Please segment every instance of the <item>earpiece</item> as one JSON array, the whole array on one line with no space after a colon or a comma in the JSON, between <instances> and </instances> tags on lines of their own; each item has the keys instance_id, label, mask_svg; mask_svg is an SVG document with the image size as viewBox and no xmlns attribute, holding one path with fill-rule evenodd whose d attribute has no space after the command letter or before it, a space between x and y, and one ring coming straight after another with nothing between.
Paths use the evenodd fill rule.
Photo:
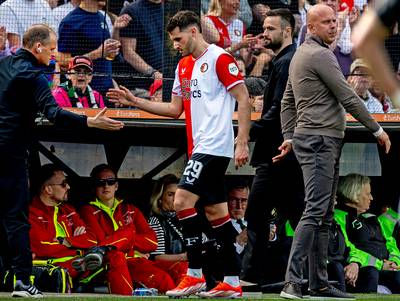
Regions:
<instances>
[{"instance_id":1,"label":"earpiece","mask_svg":"<svg viewBox=\"0 0 400 301\"><path fill-rule=\"evenodd\" d=\"M39 53L43 52L42 51L42 50L39 46L37 49L38 54Z\"/></svg>"}]
</instances>

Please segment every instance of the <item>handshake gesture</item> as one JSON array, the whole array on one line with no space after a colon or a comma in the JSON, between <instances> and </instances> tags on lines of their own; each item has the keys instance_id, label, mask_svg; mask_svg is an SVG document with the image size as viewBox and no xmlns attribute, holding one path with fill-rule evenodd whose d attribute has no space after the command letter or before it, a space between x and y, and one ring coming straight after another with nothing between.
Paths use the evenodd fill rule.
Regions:
<instances>
[{"instance_id":1,"label":"handshake gesture","mask_svg":"<svg viewBox=\"0 0 400 301\"><path fill-rule=\"evenodd\" d=\"M120 105L127 106L139 106L141 99L141 98L136 97L132 94L130 90L123 86L119 86L119 88L113 88L108 90L107 94L106 94L110 102Z\"/></svg>"}]
</instances>

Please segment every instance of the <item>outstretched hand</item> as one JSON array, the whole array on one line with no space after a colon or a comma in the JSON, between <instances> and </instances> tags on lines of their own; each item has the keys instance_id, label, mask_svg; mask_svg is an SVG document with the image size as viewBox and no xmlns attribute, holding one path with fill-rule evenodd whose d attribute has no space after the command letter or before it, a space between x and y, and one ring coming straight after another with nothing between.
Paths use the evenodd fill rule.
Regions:
<instances>
[{"instance_id":1,"label":"outstretched hand","mask_svg":"<svg viewBox=\"0 0 400 301\"><path fill-rule=\"evenodd\" d=\"M132 94L130 90L125 87L121 85L120 84L119 88L113 88L109 89L106 95L107 96L109 101L116 104L127 106L136 106L137 104L137 98Z\"/></svg>"},{"instance_id":2,"label":"outstretched hand","mask_svg":"<svg viewBox=\"0 0 400 301\"><path fill-rule=\"evenodd\" d=\"M105 116L105 112L107 111L107 108L103 108L95 117L88 117L87 119L87 123L88 127L99 128L99 129L110 130L119 130L124 127L124 123L123 122L112 119Z\"/></svg>"}]
</instances>

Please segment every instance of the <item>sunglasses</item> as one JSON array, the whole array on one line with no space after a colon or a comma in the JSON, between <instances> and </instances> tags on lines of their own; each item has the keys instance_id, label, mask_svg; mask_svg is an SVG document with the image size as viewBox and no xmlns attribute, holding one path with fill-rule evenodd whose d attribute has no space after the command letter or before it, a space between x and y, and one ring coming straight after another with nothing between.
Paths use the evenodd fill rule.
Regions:
<instances>
[{"instance_id":1,"label":"sunglasses","mask_svg":"<svg viewBox=\"0 0 400 301\"><path fill-rule=\"evenodd\" d=\"M70 184L68 182L66 179L64 180L60 183L57 183L47 184L51 186L55 185L59 185L63 187L64 188L68 187L66 186Z\"/></svg>"},{"instance_id":2,"label":"sunglasses","mask_svg":"<svg viewBox=\"0 0 400 301\"><path fill-rule=\"evenodd\" d=\"M96 187L103 187L107 185L110 186L115 185L117 183L117 179L115 178L108 178L106 179L96 179L95 182Z\"/></svg>"},{"instance_id":3,"label":"sunglasses","mask_svg":"<svg viewBox=\"0 0 400 301\"><path fill-rule=\"evenodd\" d=\"M70 72L70 74L77 75L84 75L91 76L92 74L92 72L88 70L74 70Z\"/></svg>"}]
</instances>

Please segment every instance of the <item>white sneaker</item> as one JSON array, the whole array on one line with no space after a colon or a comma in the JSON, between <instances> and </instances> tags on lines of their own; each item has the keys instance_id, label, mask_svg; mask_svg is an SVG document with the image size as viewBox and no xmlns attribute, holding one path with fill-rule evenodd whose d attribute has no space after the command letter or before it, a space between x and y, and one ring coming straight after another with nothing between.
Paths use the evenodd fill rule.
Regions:
<instances>
[{"instance_id":1,"label":"white sneaker","mask_svg":"<svg viewBox=\"0 0 400 301\"><path fill-rule=\"evenodd\" d=\"M14 290L11 295L13 297L33 298L42 298L43 296L42 292L40 291L34 286L30 284L26 285L20 280L17 280L15 285Z\"/></svg>"}]
</instances>

